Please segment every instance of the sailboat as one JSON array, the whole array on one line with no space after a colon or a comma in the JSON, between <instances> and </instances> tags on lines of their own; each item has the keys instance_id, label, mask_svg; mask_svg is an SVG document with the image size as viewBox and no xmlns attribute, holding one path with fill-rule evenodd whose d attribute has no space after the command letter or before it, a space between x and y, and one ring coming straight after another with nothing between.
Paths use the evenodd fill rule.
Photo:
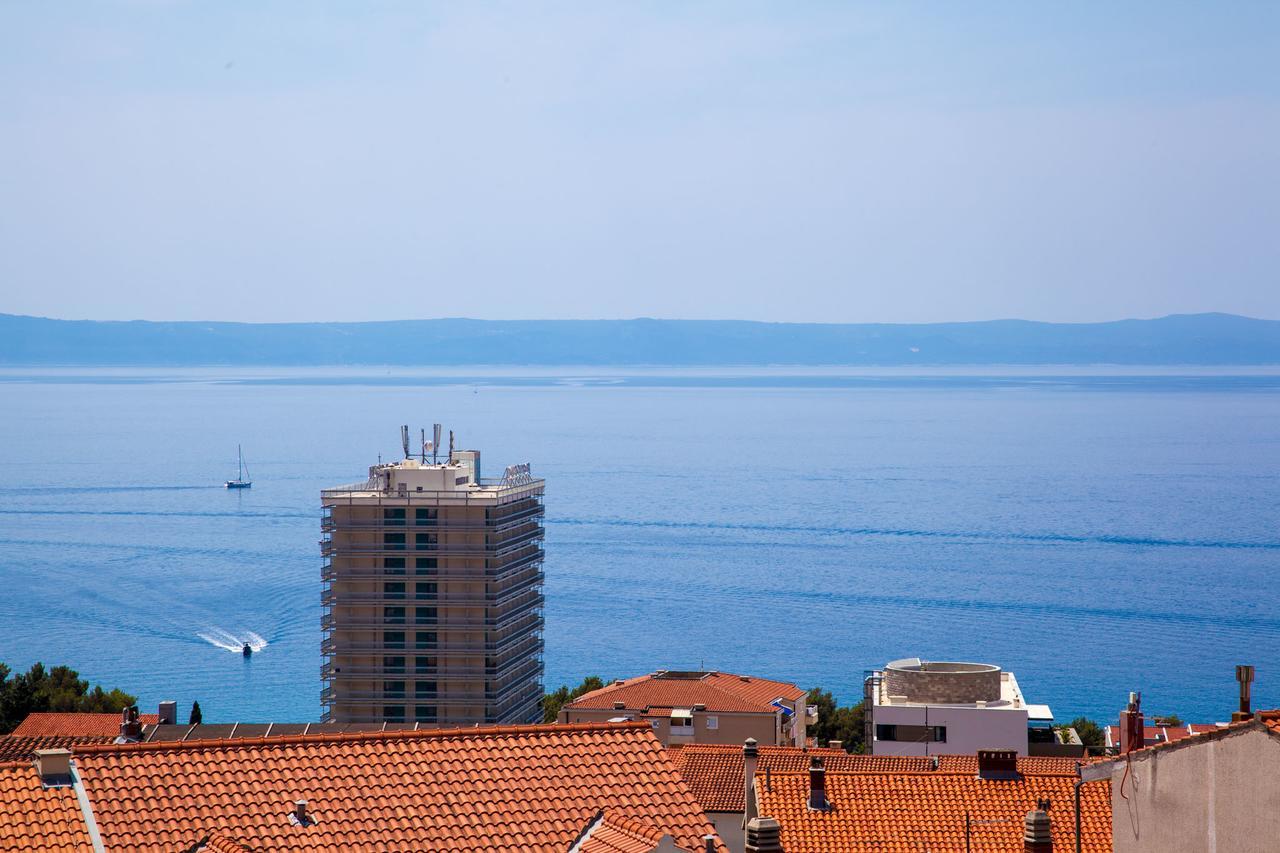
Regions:
<instances>
[{"instance_id":1,"label":"sailboat","mask_svg":"<svg viewBox=\"0 0 1280 853\"><path fill-rule=\"evenodd\" d=\"M244 462L240 445L237 446L239 464L238 475L237 479L226 481L225 486L228 489L240 489L252 487L252 482L246 478L249 472Z\"/></svg>"}]
</instances>

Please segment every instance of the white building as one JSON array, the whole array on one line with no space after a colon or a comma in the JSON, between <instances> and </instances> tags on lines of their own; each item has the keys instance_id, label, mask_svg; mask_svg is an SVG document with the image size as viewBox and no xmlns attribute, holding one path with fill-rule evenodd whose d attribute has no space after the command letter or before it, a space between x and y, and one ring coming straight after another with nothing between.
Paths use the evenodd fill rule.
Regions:
<instances>
[{"instance_id":1,"label":"white building","mask_svg":"<svg viewBox=\"0 0 1280 853\"><path fill-rule=\"evenodd\" d=\"M914 756L948 754L975 754L980 749L1010 749L1026 757L1031 742L1053 743L1052 714L1048 706L1027 704L1013 674L990 664L955 662L932 662L911 658L893 661L866 678L865 689L867 732L866 741L874 755Z\"/></svg>"}]
</instances>

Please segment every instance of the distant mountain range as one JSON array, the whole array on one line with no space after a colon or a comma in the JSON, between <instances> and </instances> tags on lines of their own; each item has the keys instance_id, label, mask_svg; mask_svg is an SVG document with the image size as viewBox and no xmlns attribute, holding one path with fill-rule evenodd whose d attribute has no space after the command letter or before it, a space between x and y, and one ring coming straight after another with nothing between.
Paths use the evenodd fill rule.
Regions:
<instances>
[{"instance_id":1,"label":"distant mountain range","mask_svg":"<svg viewBox=\"0 0 1280 853\"><path fill-rule=\"evenodd\" d=\"M1172 315L1158 319L1072 324L1011 320L926 324L838 324L681 320L498 321L451 319L348 323L251 324L222 322L72 321L0 314L0 364L121 366L278 365L900 365L1017 364L1222 365L1280 365L1280 322L1223 314Z\"/></svg>"}]
</instances>

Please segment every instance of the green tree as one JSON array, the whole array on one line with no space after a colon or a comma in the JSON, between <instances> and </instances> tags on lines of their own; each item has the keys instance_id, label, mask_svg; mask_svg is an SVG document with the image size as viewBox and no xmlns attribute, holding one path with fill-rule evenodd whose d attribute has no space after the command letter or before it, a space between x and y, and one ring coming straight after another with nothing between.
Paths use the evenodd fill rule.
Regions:
<instances>
[{"instance_id":1,"label":"green tree","mask_svg":"<svg viewBox=\"0 0 1280 853\"><path fill-rule=\"evenodd\" d=\"M1088 718L1081 716L1071 720L1070 727L1074 729L1084 745L1088 747L1103 747L1105 743L1105 733L1102 727L1095 722Z\"/></svg>"},{"instance_id":2,"label":"green tree","mask_svg":"<svg viewBox=\"0 0 1280 853\"><path fill-rule=\"evenodd\" d=\"M605 687L604 681L599 676L589 676L580 684L571 690L568 686L562 685L554 691L545 694L542 700L543 718L545 723L552 723L557 720L560 710L566 705L589 692Z\"/></svg>"},{"instance_id":3,"label":"green tree","mask_svg":"<svg viewBox=\"0 0 1280 853\"><path fill-rule=\"evenodd\" d=\"M196 725L202 723L202 712L198 701L193 701L193 703L189 718L189 725Z\"/></svg>"},{"instance_id":4,"label":"green tree","mask_svg":"<svg viewBox=\"0 0 1280 853\"><path fill-rule=\"evenodd\" d=\"M809 735L814 738L818 746L825 747L831 740L839 740L846 751L853 753L863 752L865 748L865 710L862 702L849 706L840 707L832 693L819 687L814 687L808 692L807 703L817 708L817 723L809 728Z\"/></svg>"},{"instance_id":5,"label":"green tree","mask_svg":"<svg viewBox=\"0 0 1280 853\"><path fill-rule=\"evenodd\" d=\"M10 732L32 712L74 712L119 713L123 708L136 704L136 697L116 689L106 692L99 686L91 688L88 682L80 678L77 672L65 666L57 666L47 671L42 663L36 663L26 672L12 677L12 670L0 662L0 734Z\"/></svg>"}]
</instances>

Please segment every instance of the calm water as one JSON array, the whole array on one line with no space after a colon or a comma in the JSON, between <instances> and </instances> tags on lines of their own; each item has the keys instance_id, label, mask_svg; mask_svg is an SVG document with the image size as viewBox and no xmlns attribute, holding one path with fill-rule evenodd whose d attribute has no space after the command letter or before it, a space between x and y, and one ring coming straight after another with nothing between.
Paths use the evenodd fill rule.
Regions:
<instances>
[{"instance_id":1,"label":"calm water","mask_svg":"<svg viewBox=\"0 0 1280 853\"><path fill-rule=\"evenodd\" d=\"M1050 703L1060 720L1081 712L1112 719L1131 688L1144 691L1147 708L1198 720L1223 720L1233 707L1235 662L1256 663L1258 704L1280 706L1280 379L1273 375L1069 376L1030 371L914 376L901 373L656 371L466 371L466 375L396 371L10 371L0 380L0 659L17 668L38 660L69 663L91 679L139 693L143 704L199 699L209 721L310 720L319 716L319 489L359 479L379 454L398 455L398 424L452 426L461 446L482 448L487 476L526 459L547 481L547 679L551 684L670 668L717 667L827 686L843 699L857 699L863 670L903 656L991 661L1015 671L1030 701ZM253 632L268 644L250 662L216 644ZM243 443L255 486L229 493L237 442Z\"/></svg>"}]
</instances>

